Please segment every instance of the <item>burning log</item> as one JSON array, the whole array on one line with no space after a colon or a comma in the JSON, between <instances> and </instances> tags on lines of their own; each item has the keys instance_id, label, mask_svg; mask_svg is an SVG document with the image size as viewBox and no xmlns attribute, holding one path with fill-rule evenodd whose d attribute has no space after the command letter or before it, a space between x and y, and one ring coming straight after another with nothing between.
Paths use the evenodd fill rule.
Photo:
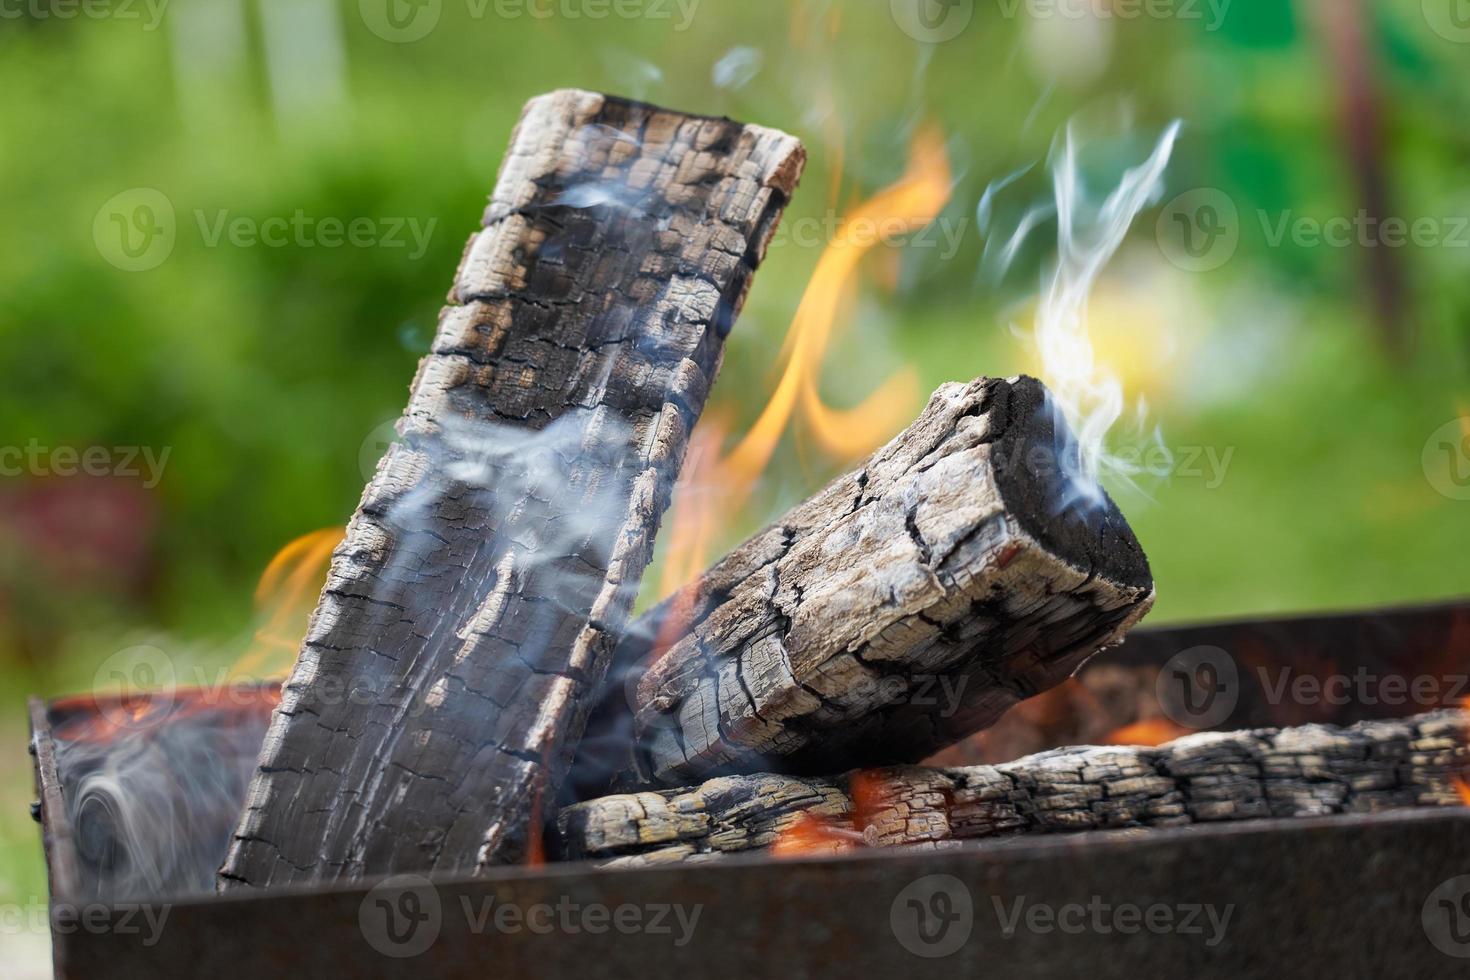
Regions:
<instances>
[{"instance_id":1,"label":"burning log","mask_svg":"<svg viewBox=\"0 0 1470 980\"><path fill-rule=\"evenodd\" d=\"M419 369L400 428L348 528L265 744L221 878L221 887L262 886L400 871L472 871L536 854L541 796L560 785L635 593L692 428L721 362L723 345L805 161L800 142L780 132L579 91L563 91L531 100L521 117L480 230L468 245L431 352Z\"/></svg>"},{"instance_id":2,"label":"burning log","mask_svg":"<svg viewBox=\"0 0 1470 980\"><path fill-rule=\"evenodd\" d=\"M1007 381L986 379L940 387L917 422L863 464L753 538L638 622L617 652L614 671L633 675L622 685L609 685L578 762L583 799L613 785L680 784L718 774L767 770L814 773L917 761L995 721L1010 705L1057 685L1096 652L1119 641L1153 604L1153 584L1146 557L1118 509L1099 489L1079 491L1071 474L1077 448L1039 381L1024 377Z\"/></svg>"},{"instance_id":3,"label":"burning log","mask_svg":"<svg viewBox=\"0 0 1470 980\"><path fill-rule=\"evenodd\" d=\"M859 846L950 845L967 840L1102 829L1166 827L1207 822L1330 815L1415 807L1460 805L1470 792L1463 780L1470 768L1466 739L1470 711L1446 710L1407 719L1365 722L1346 728L1324 726L1194 734L1160 747L1080 747L1055 750L1003 765L962 768L896 768L857 772L834 778L755 775L717 778L692 789L651 791L608 797L568 807L559 816L560 844L567 857L636 864L712 859L724 854L784 847L793 835L810 843L808 850L844 850ZM829 831L813 833L813 823Z\"/></svg>"}]
</instances>

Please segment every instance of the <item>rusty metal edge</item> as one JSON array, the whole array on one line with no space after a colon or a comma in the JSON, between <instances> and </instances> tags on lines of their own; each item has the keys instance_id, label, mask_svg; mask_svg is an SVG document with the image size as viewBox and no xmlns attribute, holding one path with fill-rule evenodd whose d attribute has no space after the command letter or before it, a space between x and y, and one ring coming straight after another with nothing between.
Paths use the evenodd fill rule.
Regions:
<instances>
[{"instance_id":1,"label":"rusty metal edge","mask_svg":"<svg viewBox=\"0 0 1470 980\"><path fill-rule=\"evenodd\" d=\"M151 947L136 936L107 931L56 937L70 952L67 976L151 977L181 971L223 979L286 970L309 976L580 977L637 973L641 976L905 976L928 965L950 974L1025 977L1176 975L1207 977L1326 975L1422 978L1453 975L1465 965L1434 948L1421 923L1421 908L1438 884L1470 870L1470 810L1446 808L1158 830L1146 834L1102 832L996 846L933 850L899 849L784 861L745 857L700 866L612 870L582 864L497 870L478 878L456 877L403 885L375 879L328 888L300 888L175 903L163 939ZM1231 903L1239 912L1226 945L1210 950L1176 935L998 935L987 901L1018 896L1040 903L1084 902L1089 894L1138 904L1171 901ZM455 913L491 900L528 907L565 897L582 904L687 903L705 910L701 926L684 949L647 936L481 932ZM979 934L948 959L929 961L908 952L889 923L910 885L940 875L974 896ZM401 959L374 941L364 916L401 888L429 890L444 910L428 948Z\"/></svg>"},{"instance_id":2,"label":"rusty metal edge","mask_svg":"<svg viewBox=\"0 0 1470 980\"><path fill-rule=\"evenodd\" d=\"M37 815L40 825L52 899L65 898L76 892L77 874L70 847L58 847L58 841L73 842L72 828L64 802L62 784L57 767L55 742L51 728L48 703L36 696L28 698L31 734L30 751L34 758L35 780L37 791Z\"/></svg>"},{"instance_id":3,"label":"rusty metal edge","mask_svg":"<svg viewBox=\"0 0 1470 980\"><path fill-rule=\"evenodd\" d=\"M1335 623L1405 619L1410 620L1432 619L1470 614L1470 596L1366 608L1344 608L1223 617L1216 619L1189 619L1172 622L1142 625L1133 630L1118 649L1126 647L1128 640L1137 637L1153 640L1178 634L1188 634L1216 629L1289 627L1299 629Z\"/></svg>"}]
</instances>

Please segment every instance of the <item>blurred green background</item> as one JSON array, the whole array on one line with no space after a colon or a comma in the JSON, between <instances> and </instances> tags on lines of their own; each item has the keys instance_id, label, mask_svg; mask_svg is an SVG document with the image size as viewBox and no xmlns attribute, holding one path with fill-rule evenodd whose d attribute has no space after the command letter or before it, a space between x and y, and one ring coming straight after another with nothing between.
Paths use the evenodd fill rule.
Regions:
<instances>
[{"instance_id":1,"label":"blurred green background","mask_svg":"<svg viewBox=\"0 0 1470 980\"><path fill-rule=\"evenodd\" d=\"M1116 494L1152 558L1161 596L1153 621L1414 601L1470 592L1470 442L1456 443L1457 417L1470 414L1470 31L1451 0L1183 0L1145 5L1134 0L922 0L930 21L905 19L905 1L755 3L730 0L136 0L84 8L57 0L16 0L0 12L0 189L0 445L38 451L0 480L0 902L34 902L45 894L38 832L30 821L24 695L86 690L108 656L144 641L200 665L233 662L256 626L251 590L273 553L296 535L346 522L387 422L395 418L523 101L548 89L577 85L776 126L806 139L812 164L788 219L822 222L899 177L915 127L930 120L942 129L957 182L943 224L964 237L874 250L822 370L827 402L850 406L905 364L918 370L919 388L1032 366L1030 350L1006 325L1037 283L1037 254L999 285L983 274L975 209L989 183L1046 157L1055 135L1074 116L1103 133L1100 174L1143 159L1170 120L1185 122L1162 200L1143 213L1094 296L1095 340L1176 454L1173 476ZM774 381L782 340L822 243L788 237L775 246L732 342L715 403L737 433L758 413ZM747 512L728 516L723 548L849 464L815 448L796 424ZM1168 201L1213 201L1239 241L1203 262L1181 261ZM1320 242L1294 229L1362 213L1422 224L1418 241ZM64 476L64 448L105 447L118 471L129 447L147 447L163 473ZM215 234L219 224L299 215L318 229L280 245ZM1050 193L1040 165L1007 189L1008 202L1035 203ZM358 243L333 244L322 220L368 219Z\"/></svg>"}]
</instances>

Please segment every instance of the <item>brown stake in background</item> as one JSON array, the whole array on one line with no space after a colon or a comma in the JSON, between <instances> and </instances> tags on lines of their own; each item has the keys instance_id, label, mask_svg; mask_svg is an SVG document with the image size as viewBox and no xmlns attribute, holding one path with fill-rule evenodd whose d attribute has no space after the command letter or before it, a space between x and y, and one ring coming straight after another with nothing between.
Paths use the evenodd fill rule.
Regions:
<instances>
[{"instance_id":1,"label":"brown stake in background","mask_svg":"<svg viewBox=\"0 0 1470 980\"><path fill-rule=\"evenodd\" d=\"M349 526L267 738L239 827L221 873L221 887L262 886L399 871L467 871L522 859L536 849L543 797L557 790L650 554L653 536L721 358L723 343L805 162L800 142L776 131L568 89L530 101L515 133L480 232L470 240L429 358L422 361L400 429Z\"/></svg>"}]
</instances>

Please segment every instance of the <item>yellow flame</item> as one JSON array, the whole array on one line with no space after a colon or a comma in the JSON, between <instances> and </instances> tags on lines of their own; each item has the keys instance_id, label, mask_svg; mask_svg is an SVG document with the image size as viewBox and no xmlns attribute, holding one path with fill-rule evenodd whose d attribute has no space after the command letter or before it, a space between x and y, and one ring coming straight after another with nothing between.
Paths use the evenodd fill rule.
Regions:
<instances>
[{"instance_id":1,"label":"yellow flame","mask_svg":"<svg viewBox=\"0 0 1470 980\"><path fill-rule=\"evenodd\" d=\"M928 125L916 133L906 174L897 182L856 207L844 221L822 255L800 303L788 333L786 368L766 409L727 461L734 473L749 482L762 473L799 404L818 441L835 456L848 458L873 449L892 433L892 428L914 399L918 379L911 369L904 369L855 409L843 412L825 408L817 391L821 367L829 346L843 298L863 258L874 247L891 236L912 233L930 224L949 200L952 178L941 132Z\"/></svg>"},{"instance_id":2,"label":"yellow flame","mask_svg":"<svg viewBox=\"0 0 1470 980\"><path fill-rule=\"evenodd\" d=\"M256 610L263 622L254 636L251 646L231 670L231 680L256 680L287 676L294 664L312 612L324 583L332 553L345 534L342 528L334 527L311 532L290 542L274 556L262 575L254 595Z\"/></svg>"},{"instance_id":3,"label":"yellow flame","mask_svg":"<svg viewBox=\"0 0 1470 980\"><path fill-rule=\"evenodd\" d=\"M859 405L846 410L829 407L819 394L821 371L842 318L844 303L854 290L862 260L877 247L930 225L950 199L953 180L942 133L935 126L923 126L914 135L906 171L898 181L853 208L826 247L799 304L781 350L781 375L763 412L728 456L718 456L724 429L715 426L697 454L684 483L698 492L682 494L674 506L672 534L660 591L664 597L702 572L719 523L741 510L798 412L815 442L834 459L845 463L869 453L903 426L919 397L918 373L908 366L897 370Z\"/></svg>"}]
</instances>

